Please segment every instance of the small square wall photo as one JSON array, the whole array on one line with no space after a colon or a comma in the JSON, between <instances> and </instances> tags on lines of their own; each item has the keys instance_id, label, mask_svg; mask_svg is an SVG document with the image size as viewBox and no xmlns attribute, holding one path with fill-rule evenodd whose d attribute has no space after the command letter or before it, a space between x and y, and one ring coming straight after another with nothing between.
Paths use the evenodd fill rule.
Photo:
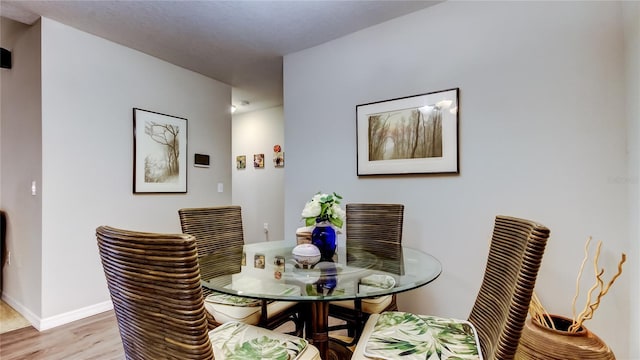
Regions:
<instances>
[{"instance_id":1,"label":"small square wall photo","mask_svg":"<svg viewBox=\"0 0 640 360\"><path fill-rule=\"evenodd\" d=\"M264 154L254 154L254 168L264 168Z\"/></svg>"},{"instance_id":2,"label":"small square wall photo","mask_svg":"<svg viewBox=\"0 0 640 360\"><path fill-rule=\"evenodd\" d=\"M284 152L274 152L273 160L274 164L274 167L279 168L285 167L284 166Z\"/></svg>"},{"instance_id":3,"label":"small square wall photo","mask_svg":"<svg viewBox=\"0 0 640 360\"><path fill-rule=\"evenodd\" d=\"M246 155L240 155L236 157L236 163L237 169L245 169L246 167Z\"/></svg>"},{"instance_id":4,"label":"small square wall photo","mask_svg":"<svg viewBox=\"0 0 640 360\"><path fill-rule=\"evenodd\" d=\"M254 257L254 268L263 269L265 268L265 256L262 254L256 254Z\"/></svg>"}]
</instances>

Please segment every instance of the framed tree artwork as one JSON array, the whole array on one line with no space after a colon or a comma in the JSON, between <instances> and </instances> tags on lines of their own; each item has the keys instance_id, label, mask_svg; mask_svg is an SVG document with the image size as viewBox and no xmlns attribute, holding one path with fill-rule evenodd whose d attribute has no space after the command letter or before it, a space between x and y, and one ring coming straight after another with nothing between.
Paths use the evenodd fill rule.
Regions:
<instances>
[{"instance_id":1,"label":"framed tree artwork","mask_svg":"<svg viewBox=\"0 0 640 360\"><path fill-rule=\"evenodd\" d=\"M356 106L357 148L357 175L393 175L459 173L458 164L458 117L459 109L458 88L358 105Z\"/></svg>"},{"instance_id":2,"label":"framed tree artwork","mask_svg":"<svg viewBox=\"0 0 640 360\"><path fill-rule=\"evenodd\" d=\"M133 193L187 193L187 119L142 109L133 108L134 150Z\"/></svg>"}]
</instances>

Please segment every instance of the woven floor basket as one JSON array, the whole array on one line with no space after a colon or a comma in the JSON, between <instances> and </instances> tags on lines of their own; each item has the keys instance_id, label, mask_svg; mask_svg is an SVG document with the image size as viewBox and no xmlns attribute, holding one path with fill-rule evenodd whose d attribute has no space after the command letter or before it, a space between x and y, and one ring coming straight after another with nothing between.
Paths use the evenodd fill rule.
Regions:
<instances>
[{"instance_id":1,"label":"woven floor basket","mask_svg":"<svg viewBox=\"0 0 640 360\"><path fill-rule=\"evenodd\" d=\"M568 333L567 331L555 330L541 326L534 322L529 318L525 323L519 345L516 354L515 359L582 360L615 360L615 357L611 349L597 336L584 327L576 333ZM571 322L571 320L560 316L552 315L556 324L560 321Z\"/></svg>"}]
</instances>

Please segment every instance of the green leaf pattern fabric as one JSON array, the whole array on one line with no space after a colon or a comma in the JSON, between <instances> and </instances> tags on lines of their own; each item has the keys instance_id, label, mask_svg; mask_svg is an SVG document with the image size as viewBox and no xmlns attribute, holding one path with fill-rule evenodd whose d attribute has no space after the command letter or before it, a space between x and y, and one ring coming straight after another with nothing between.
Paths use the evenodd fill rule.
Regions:
<instances>
[{"instance_id":1,"label":"green leaf pattern fabric","mask_svg":"<svg viewBox=\"0 0 640 360\"><path fill-rule=\"evenodd\" d=\"M228 322L214 329L210 334L210 338L214 351L215 360L292 360L297 358L308 345L307 340L284 334L278 334L274 336L273 332L265 330L261 328L238 322Z\"/></svg>"},{"instance_id":2,"label":"green leaf pattern fabric","mask_svg":"<svg viewBox=\"0 0 640 360\"><path fill-rule=\"evenodd\" d=\"M380 315L370 336L367 340L364 352L366 356L381 359L396 359L400 357L404 360L482 360L476 329L468 321L421 315L403 312L385 312Z\"/></svg>"},{"instance_id":3,"label":"green leaf pattern fabric","mask_svg":"<svg viewBox=\"0 0 640 360\"><path fill-rule=\"evenodd\" d=\"M394 287L396 283L394 278L390 276L386 275L377 274L373 274L362 278L360 281L361 284L366 285L373 287L377 287L383 289L389 289Z\"/></svg>"},{"instance_id":4,"label":"green leaf pattern fabric","mask_svg":"<svg viewBox=\"0 0 640 360\"><path fill-rule=\"evenodd\" d=\"M209 295L205 299L205 301L208 302L219 304L236 306L251 307L261 306L261 300L257 299L248 298L237 296L221 293L214 293Z\"/></svg>"}]
</instances>

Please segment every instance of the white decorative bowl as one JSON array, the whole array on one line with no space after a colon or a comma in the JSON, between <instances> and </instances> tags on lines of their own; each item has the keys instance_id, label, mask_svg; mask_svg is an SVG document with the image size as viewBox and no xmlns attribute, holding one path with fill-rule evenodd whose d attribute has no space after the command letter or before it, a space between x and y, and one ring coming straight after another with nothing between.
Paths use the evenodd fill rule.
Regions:
<instances>
[{"instance_id":1,"label":"white decorative bowl","mask_svg":"<svg viewBox=\"0 0 640 360\"><path fill-rule=\"evenodd\" d=\"M299 265L309 266L314 265L320 261L321 255L319 249L315 245L311 244L300 244L293 248L292 253L293 257Z\"/></svg>"}]
</instances>

